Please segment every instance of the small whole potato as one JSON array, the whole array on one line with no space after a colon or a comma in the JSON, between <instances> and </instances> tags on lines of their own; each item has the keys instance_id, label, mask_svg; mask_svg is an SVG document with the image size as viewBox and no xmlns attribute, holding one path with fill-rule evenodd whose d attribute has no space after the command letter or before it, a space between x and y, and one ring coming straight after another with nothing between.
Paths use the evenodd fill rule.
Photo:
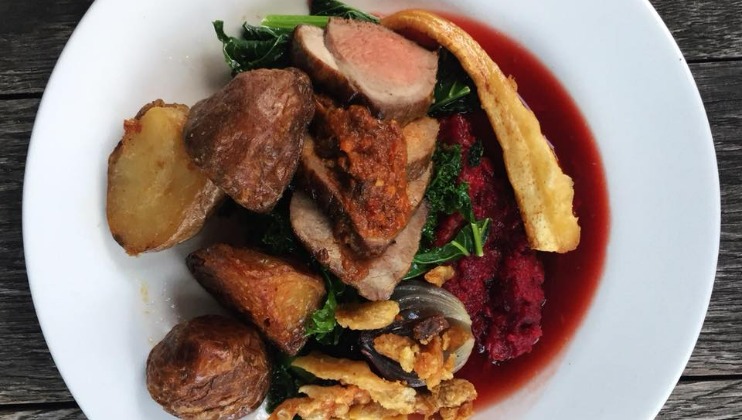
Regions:
<instances>
[{"instance_id":1,"label":"small whole potato","mask_svg":"<svg viewBox=\"0 0 742 420\"><path fill-rule=\"evenodd\" d=\"M252 327L221 315L205 315L177 325L150 352L146 366L146 380L149 393L167 412L184 419L211 419L240 418L258 407L265 397L269 386L270 367L264 343L256 330Z\"/></svg>"}]
</instances>

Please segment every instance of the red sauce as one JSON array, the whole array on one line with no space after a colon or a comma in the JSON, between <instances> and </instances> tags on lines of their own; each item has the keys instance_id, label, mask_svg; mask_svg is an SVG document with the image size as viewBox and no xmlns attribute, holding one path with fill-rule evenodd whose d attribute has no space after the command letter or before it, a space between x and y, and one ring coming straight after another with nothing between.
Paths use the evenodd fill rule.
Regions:
<instances>
[{"instance_id":1,"label":"red sauce","mask_svg":"<svg viewBox=\"0 0 742 420\"><path fill-rule=\"evenodd\" d=\"M574 179L575 195L574 207L582 228L581 241L577 250L564 254L541 254L545 270L544 291L547 300L543 310L542 326L543 335L532 352L499 365L491 365L484 356L474 355L458 375L474 382L479 394L476 404L481 407L497 402L520 388L542 371L559 355L574 334L590 305L602 273L609 230L609 206L604 172L599 152L586 122L570 96L560 83L538 59L520 45L506 36L480 23L457 16L445 16L463 28L477 40L500 67L505 74L515 76L520 93L539 119L543 132L554 146L563 170ZM485 122L476 128L478 132L491 130Z\"/></svg>"}]
</instances>

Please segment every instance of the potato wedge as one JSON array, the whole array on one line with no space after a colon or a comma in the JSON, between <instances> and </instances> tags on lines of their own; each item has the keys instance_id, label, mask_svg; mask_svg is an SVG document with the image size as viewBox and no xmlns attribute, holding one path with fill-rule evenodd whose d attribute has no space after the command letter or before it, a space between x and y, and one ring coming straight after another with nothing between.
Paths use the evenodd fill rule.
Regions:
<instances>
[{"instance_id":1,"label":"potato wedge","mask_svg":"<svg viewBox=\"0 0 742 420\"><path fill-rule=\"evenodd\" d=\"M404 10L382 19L381 24L388 28L416 38L421 36L429 38L448 50L457 58L476 85L481 105L488 117L503 151L505 166L517 200L531 247L542 251L565 252L575 249L579 243L580 229L572 207L574 191L572 179L562 172L554 153L541 132L540 124L533 113L521 101L514 85L502 72L477 42L463 30L449 21L429 12L421 10Z\"/></svg>"},{"instance_id":2,"label":"potato wedge","mask_svg":"<svg viewBox=\"0 0 742 420\"><path fill-rule=\"evenodd\" d=\"M295 355L307 341L305 323L308 317L320 307L325 293L324 282L319 276L309 273L302 267L274 257L249 249L240 249L222 244L217 244L190 254L186 259L187 266L202 286L208 291L223 305L231 309L244 320L251 322L256 325L261 332L281 350L290 355Z\"/></svg>"},{"instance_id":3,"label":"potato wedge","mask_svg":"<svg viewBox=\"0 0 742 420\"><path fill-rule=\"evenodd\" d=\"M144 106L135 117L124 122L124 135L108 159L107 217L110 230L115 240L131 255L164 249L189 239L201 229L208 215L225 196L191 161L185 150L182 132L188 113L188 106L176 104L166 104L160 99Z\"/></svg>"}]
</instances>

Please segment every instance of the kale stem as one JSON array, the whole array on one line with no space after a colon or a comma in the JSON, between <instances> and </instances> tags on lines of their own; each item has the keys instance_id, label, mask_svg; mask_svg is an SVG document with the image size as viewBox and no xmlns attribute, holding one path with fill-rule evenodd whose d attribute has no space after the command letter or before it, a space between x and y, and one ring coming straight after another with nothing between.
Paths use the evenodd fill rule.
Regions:
<instances>
[{"instance_id":1,"label":"kale stem","mask_svg":"<svg viewBox=\"0 0 742 420\"><path fill-rule=\"evenodd\" d=\"M483 237L489 226L490 219L485 219L484 223L481 230L476 222L470 223L472 230L473 237L474 241L474 252L477 257L481 257L484 255L483 248Z\"/></svg>"},{"instance_id":2,"label":"kale stem","mask_svg":"<svg viewBox=\"0 0 742 420\"><path fill-rule=\"evenodd\" d=\"M295 15L266 15L261 22L261 25L276 29L292 29L301 24L307 24L321 27L325 27L328 23L329 17L325 16Z\"/></svg>"},{"instance_id":3,"label":"kale stem","mask_svg":"<svg viewBox=\"0 0 742 420\"><path fill-rule=\"evenodd\" d=\"M468 257L469 255L470 257L470 252L464 246L459 243L455 241L452 241L451 244L453 246L460 250L463 255Z\"/></svg>"}]
</instances>

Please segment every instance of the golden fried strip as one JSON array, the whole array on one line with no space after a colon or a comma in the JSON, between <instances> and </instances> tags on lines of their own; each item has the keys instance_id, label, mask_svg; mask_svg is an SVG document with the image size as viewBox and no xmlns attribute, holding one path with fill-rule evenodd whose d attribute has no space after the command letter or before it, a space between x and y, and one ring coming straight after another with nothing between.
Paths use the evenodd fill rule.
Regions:
<instances>
[{"instance_id":1,"label":"golden fried strip","mask_svg":"<svg viewBox=\"0 0 742 420\"><path fill-rule=\"evenodd\" d=\"M476 85L481 105L488 117L503 151L503 157L510 181L513 186L530 245L534 249L544 251L565 252L575 249L579 243L580 229L572 208L573 194L573 183L570 177L563 173L551 148L541 132L540 125L534 114L521 101L514 85L473 38L458 26L432 13L421 10L404 10L382 19L381 25L398 32L426 36L451 52L458 60Z\"/></svg>"},{"instance_id":2,"label":"golden fried strip","mask_svg":"<svg viewBox=\"0 0 742 420\"><path fill-rule=\"evenodd\" d=\"M389 300L358 303L351 303L339 305L336 310L335 315L336 320L342 327L354 330L373 330L383 328L391 324L399 312L399 306L397 302Z\"/></svg>"},{"instance_id":3,"label":"golden fried strip","mask_svg":"<svg viewBox=\"0 0 742 420\"><path fill-rule=\"evenodd\" d=\"M298 357L291 364L308 372L319 378L327 380L335 380L345 385L353 385L363 390L368 391L372 399L383 407L404 414L409 414L413 412L415 403L415 390L398 382L391 382L383 379L373 373L365 362L335 358L314 352L306 356Z\"/></svg>"},{"instance_id":4,"label":"golden fried strip","mask_svg":"<svg viewBox=\"0 0 742 420\"><path fill-rule=\"evenodd\" d=\"M268 420L291 420L297 415L306 420L315 419L327 420L337 418L348 418L349 409L356 405L366 405L371 403L369 393L354 386L325 386L307 385L300 388L299 392L308 396L288 399L282 402L272 413Z\"/></svg>"}]
</instances>

